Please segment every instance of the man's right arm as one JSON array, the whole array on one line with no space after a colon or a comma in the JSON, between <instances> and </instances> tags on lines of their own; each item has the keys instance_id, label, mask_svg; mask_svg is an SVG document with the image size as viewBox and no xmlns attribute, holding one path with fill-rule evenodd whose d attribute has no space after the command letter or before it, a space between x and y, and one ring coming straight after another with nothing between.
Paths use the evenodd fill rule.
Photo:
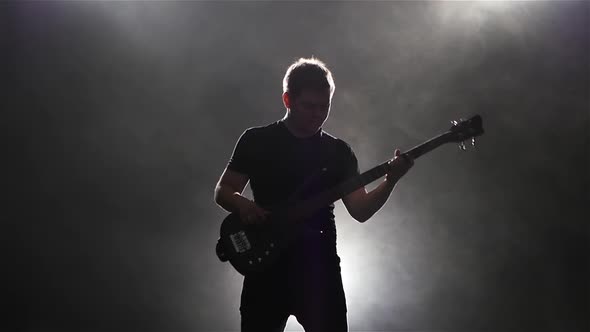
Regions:
<instances>
[{"instance_id":1,"label":"man's right arm","mask_svg":"<svg viewBox=\"0 0 590 332\"><path fill-rule=\"evenodd\" d=\"M243 201L248 199L241 195L245 187L249 180L247 176L238 172L226 168L220 178L215 188L214 197L216 203L228 212L238 212L240 204L243 204Z\"/></svg>"},{"instance_id":2,"label":"man's right arm","mask_svg":"<svg viewBox=\"0 0 590 332\"><path fill-rule=\"evenodd\" d=\"M226 168L220 178L216 186L214 194L214 201L226 211L239 214L242 221L246 223L255 223L263 220L265 215L269 213L258 206L253 202L241 194L249 180L248 176Z\"/></svg>"}]
</instances>

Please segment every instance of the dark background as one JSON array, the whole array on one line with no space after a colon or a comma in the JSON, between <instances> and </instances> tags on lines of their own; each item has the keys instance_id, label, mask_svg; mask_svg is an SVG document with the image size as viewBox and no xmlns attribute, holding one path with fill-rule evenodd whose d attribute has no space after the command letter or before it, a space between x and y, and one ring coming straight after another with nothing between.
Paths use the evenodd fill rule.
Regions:
<instances>
[{"instance_id":1,"label":"dark background","mask_svg":"<svg viewBox=\"0 0 590 332\"><path fill-rule=\"evenodd\" d=\"M419 2L90 2L0 2L3 130L5 134L6 217L8 321L10 331L226 331L239 329L239 297L242 279L229 265L218 262L213 250L224 211L213 203L213 189L241 132L247 127L269 123L284 116L281 81L287 66L299 57L315 55L327 63L335 76L336 90L326 130L352 144L363 171L392 156L394 148L408 149L451 127L448 121L481 113L486 131L474 152L460 153L455 145L445 145L418 160L381 211L365 224L357 224L337 203L338 249L341 257L351 331L589 331L589 120L590 106L589 3L584 1L524 2ZM292 318L287 329L302 329Z\"/></svg>"}]
</instances>

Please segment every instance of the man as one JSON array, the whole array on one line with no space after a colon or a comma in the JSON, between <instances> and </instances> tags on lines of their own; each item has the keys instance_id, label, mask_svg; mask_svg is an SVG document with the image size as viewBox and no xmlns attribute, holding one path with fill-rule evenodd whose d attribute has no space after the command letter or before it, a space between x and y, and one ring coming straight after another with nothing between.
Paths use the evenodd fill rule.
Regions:
<instances>
[{"instance_id":1,"label":"man","mask_svg":"<svg viewBox=\"0 0 590 332\"><path fill-rule=\"evenodd\" d=\"M335 87L331 73L323 62L312 58L298 60L288 68L283 83L283 102L287 112L284 118L269 125L247 129L238 140L232 156L215 189L215 202L227 211L238 213L242 222L249 224L272 222L271 218L267 218L272 207L291 199L294 205L293 193L297 193L297 198L304 198L332 187L351 177L359 174L358 164L354 153L348 144L321 129L328 116ZM340 271L340 260L336 251L336 231L333 210L335 205L331 204L318 210L305 224L305 230L273 266L259 275L245 276L240 305L242 331L283 331L289 316L294 315L306 331L347 331L346 306ZM365 222L384 205L398 180L413 166L413 160L396 150L391 165L391 170L386 176L383 182L369 193L363 186L341 199L350 215L360 222ZM242 193L249 180L255 201L245 198Z\"/></svg>"}]
</instances>

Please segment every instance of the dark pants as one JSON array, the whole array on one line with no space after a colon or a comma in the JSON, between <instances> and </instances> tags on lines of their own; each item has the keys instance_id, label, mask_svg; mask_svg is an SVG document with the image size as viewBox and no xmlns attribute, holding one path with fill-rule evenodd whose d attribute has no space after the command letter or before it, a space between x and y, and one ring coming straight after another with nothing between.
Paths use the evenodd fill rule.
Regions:
<instances>
[{"instance_id":1,"label":"dark pants","mask_svg":"<svg viewBox=\"0 0 590 332\"><path fill-rule=\"evenodd\" d=\"M320 254L302 255L298 257L288 257L271 269L263 274L255 276L247 276L244 280L240 307L242 332L267 332L284 331L289 316L293 314L307 332L347 332L347 311L339 264L340 260L336 253L324 255ZM315 251L321 248L307 248L307 251Z\"/></svg>"}]
</instances>

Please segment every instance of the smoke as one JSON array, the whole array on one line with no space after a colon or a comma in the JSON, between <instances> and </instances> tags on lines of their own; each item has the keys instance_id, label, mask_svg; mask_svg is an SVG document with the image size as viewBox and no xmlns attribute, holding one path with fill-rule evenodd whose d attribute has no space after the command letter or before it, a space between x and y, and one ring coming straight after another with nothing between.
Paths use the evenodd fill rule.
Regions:
<instances>
[{"instance_id":1,"label":"smoke","mask_svg":"<svg viewBox=\"0 0 590 332\"><path fill-rule=\"evenodd\" d=\"M227 264L218 263L213 250L224 212L213 203L213 189L240 134L248 127L270 123L283 116L281 80L288 65L297 58L314 55L325 61L334 73L336 92L326 130L348 142L356 152L362 172L393 156L394 148L406 150L450 128L450 121L481 113L486 134L478 140L476 152L462 153L450 143L418 159L413 169L402 179L386 205L367 223L359 224L337 203L338 250L341 257L350 331L449 330L583 330L587 325L587 243L589 66L588 2L420 2L29 2L0 4L9 14L5 64L10 77L12 120L7 132L14 141L18 171L25 174L15 178L19 213L14 258L27 264L17 266L16 309L22 330L87 331L238 330L241 277ZM291 319L288 329L301 328Z\"/></svg>"}]
</instances>

